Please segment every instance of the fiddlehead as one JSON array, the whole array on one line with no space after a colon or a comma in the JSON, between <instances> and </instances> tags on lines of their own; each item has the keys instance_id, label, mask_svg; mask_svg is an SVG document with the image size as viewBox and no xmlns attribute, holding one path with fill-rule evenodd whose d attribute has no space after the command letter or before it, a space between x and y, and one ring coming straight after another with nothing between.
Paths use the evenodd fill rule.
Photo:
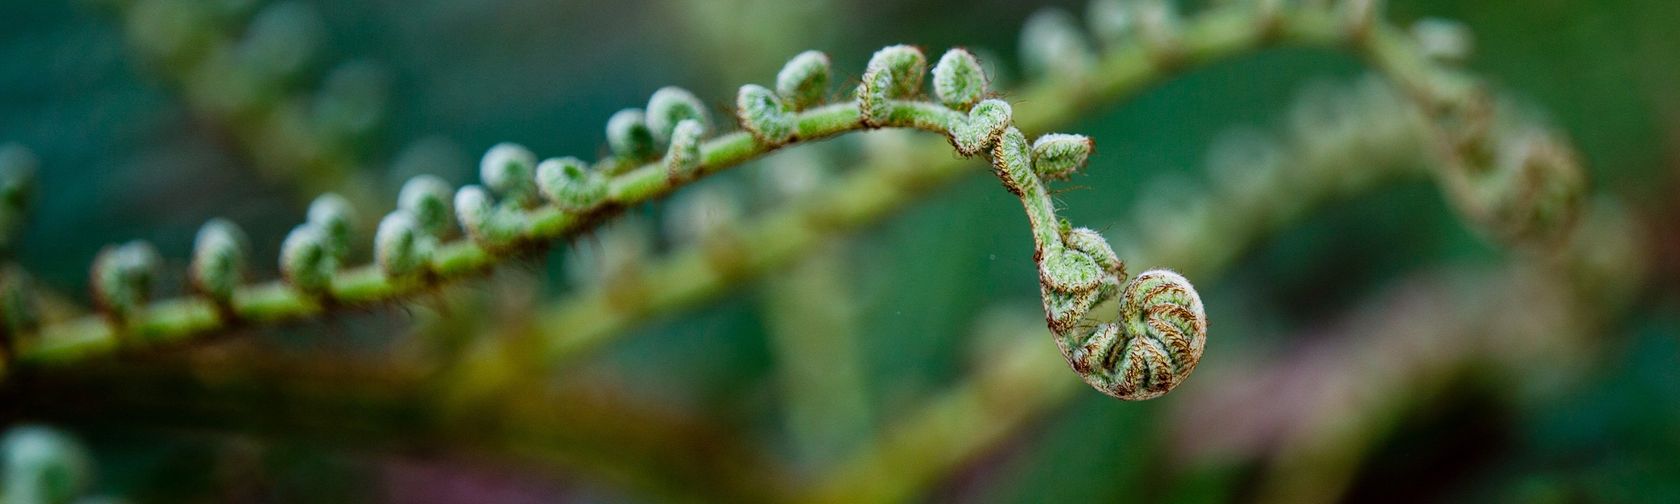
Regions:
<instances>
[{"instance_id":1,"label":"fiddlehead","mask_svg":"<svg viewBox=\"0 0 1680 504\"><path fill-rule=\"evenodd\" d=\"M156 250L148 243L136 241L117 246L108 247L101 251L95 260L92 273L94 299L101 309L119 323L128 318L148 302L160 260Z\"/></svg>"},{"instance_id":2,"label":"fiddlehead","mask_svg":"<svg viewBox=\"0 0 1680 504\"><path fill-rule=\"evenodd\" d=\"M1011 127L998 142L993 160L998 174L1025 205L1038 247L1041 292L1048 325L1066 361L1088 384L1109 395L1126 400L1145 400L1165 394L1184 380L1199 361L1206 340L1207 323L1202 304L1192 285L1180 275L1166 270L1147 270L1123 285L1127 268L1100 234L1085 228L1073 228L1056 218L1036 163L1045 162L1054 166L1043 171L1061 178L1082 167L1089 152L1090 140L1070 135L1042 138L1034 145L1057 147L1029 150L1023 135ZM1095 306L1117 294L1121 295L1119 319L1089 327L1083 324Z\"/></svg>"},{"instance_id":3,"label":"fiddlehead","mask_svg":"<svg viewBox=\"0 0 1680 504\"><path fill-rule=\"evenodd\" d=\"M471 240L439 244L427 268L438 282L480 270L521 249L582 231L627 205L666 195L679 185L785 145L868 128L914 128L945 133L961 153L989 152L1015 121L1014 112L1004 101L982 100L966 112L919 98L926 58L912 48L896 46L872 62L854 103L799 107L802 98L777 93L784 110L794 110L794 134L779 144L780 135L754 135L750 128L700 141L711 132L702 107L685 92L668 91L663 99L651 101L640 122L656 145L666 144L663 158L634 160L615 147L613 156L584 171L601 175L606 195L585 208L567 209L552 200L526 208L512 195L499 202L492 192L472 185L456 194L455 214ZM1462 127L1441 126L1453 140L1448 146L1497 144L1498 136L1476 126L1475 115L1451 111L1478 111L1457 74L1421 57L1410 39L1394 41L1394 30L1378 18L1369 19L1319 5L1263 4L1234 6L1178 23L1176 16L1135 16L1134 37L1153 29L1167 35L1182 56L1171 69L1148 51L1140 51L1141 40L1123 40L1082 77L1035 88L1025 101L1044 105L1023 116L1027 128L1039 131L1063 121L1089 101L1122 94L1183 65L1200 63L1278 41L1352 45L1398 82L1441 123L1453 122L1448 112L1462 114ZM397 299L431 283L395 282L373 266L339 270L327 293L332 301L365 303ZM263 320L298 318L318 312L323 306L298 292L253 285L265 298L236 307L240 312L263 312ZM1113 292L1091 296L1088 280L1050 277L1059 297L1049 303L1064 321L1082 320L1094 298L1118 296L1121 282L1096 282ZM1030 194L1025 177L1011 175L1007 180L1021 196L1045 202L1027 207L1041 251L1072 247L1051 237L1073 230L1057 221L1047 199ZM203 306L189 299L167 302L144 330L175 334L216 328L191 314ZM878 216L883 206L872 204L832 213L838 223ZM1072 171L1050 165L1025 164L1036 184ZM686 139L671 125L685 121L695 121ZM1054 263L1085 267L1083 260L1060 257ZM1487 157L1463 155L1464 165L1485 162ZM100 342L108 333L64 341ZM822 96L826 93L807 86L800 96ZM637 132L634 114L629 114L625 131ZM826 69L821 57L811 56L812 68ZM1231 37L1210 37L1218 30L1232 30ZM1043 99L1056 93L1068 95L1068 100ZM1027 154L1033 156L1032 144L1022 138ZM777 90L801 88L783 85L778 75ZM82 324L68 327L80 331L93 326ZM1138 57L1157 59L1139 66ZM887 183L904 182L904 178L889 178Z\"/></svg>"},{"instance_id":4,"label":"fiddlehead","mask_svg":"<svg viewBox=\"0 0 1680 504\"><path fill-rule=\"evenodd\" d=\"M961 111L967 111L986 96L988 89L988 78L977 57L965 50L958 48L946 52L935 66L933 72L933 85L936 95L946 107Z\"/></svg>"},{"instance_id":5,"label":"fiddlehead","mask_svg":"<svg viewBox=\"0 0 1680 504\"><path fill-rule=\"evenodd\" d=\"M988 79L977 58L960 48L943 55L933 71L934 102L923 97L928 59L918 48L903 45L884 48L872 57L850 103L814 108L808 103L825 94L827 58L816 52L799 55L778 75L777 92L758 85L743 86L737 96L737 115L750 142L742 143L736 135L706 142L711 126L705 106L692 93L670 86L654 92L644 113L628 109L615 115L606 129L615 156L594 168L575 158L542 160L526 148L506 142L490 148L479 163L483 186L466 185L447 198L448 186L435 178L417 177L404 187L396 210L383 218L373 237L373 264L365 269L346 270L355 250L355 210L345 198L327 193L310 204L305 223L293 229L282 244L279 262L284 290L264 289L259 298L241 298L246 241L231 223L207 224L194 250L193 286L216 315L209 321L192 312L167 316L150 313L149 292L157 258L148 245L128 245L102 255L95 272L95 293L114 322L110 331L171 332L202 330L234 319L275 320L274 307L300 315L358 301L391 299L418 289L420 284L484 267L543 238L566 234L618 205L656 196L708 173L709 165L733 164L788 143L869 128L914 128L943 134L964 155L988 154L1006 187L1021 197L1031 222L1049 324L1060 334L1071 334L1096 303L1119 292L1125 268L1102 239L1088 230L1074 230L1057 219L1041 179L1064 179L1082 166L1091 153L1091 140L1076 135L1046 135L1033 144L1013 125L1013 109L1004 101L989 98ZM705 245L718 268L734 268L735 240L711 238ZM440 243L450 211L468 239L462 244ZM627 168L627 161L650 158L648 146L664 145L665 155L639 168ZM177 302L167 305L176 310L198 310L194 304ZM713 235L730 235L729 226L713 229Z\"/></svg>"},{"instance_id":6,"label":"fiddlehead","mask_svg":"<svg viewBox=\"0 0 1680 504\"><path fill-rule=\"evenodd\" d=\"M190 280L195 290L211 299L221 308L230 308L235 290L243 281L250 242L244 232L231 222L224 219L213 219L205 224L198 233L195 241L190 269Z\"/></svg>"},{"instance_id":7,"label":"fiddlehead","mask_svg":"<svg viewBox=\"0 0 1680 504\"><path fill-rule=\"evenodd\" d=\"M776 91L796 110L804 110L824 101L829 85L831 64L828 55L818 51L806 51L791 59L779 72L776 79Z\"/></svg>"},{"instance_id":8,"label":"fiddlehead","mask_svg":"<svg viewBox=\"0 0 1680 504\"><path fill-rule=\"evenodd\" d=\"M1128 400L1150 399L1165 394L1184 380L1199 362L1206 341L1207 321L1200 297L1185 278L1169 270L1151 270L1143 273L1126 285L1120 299L1120 318L1116 322L1104 323L1089 332L1058 332L1058 344L1073 367L1088 384L1112 396Z\"/></svg>"},{"instance_id":9,"label":"fiddlehead","mask_svg":"<svg viewBox=\"0 0 1680 504\"><path fill-rule=\"evenodd\" d=\"M1103 238L1092 230L1072 227L1057 217L1043 179L1063 179L1084 166L1093 148L1089 137L1051 133L1030 144L1022 132L1010 124L1007 108L992 115L952 114L947 135L960 150L965 145L991 148L988 152L993 169L1007 190L1021 198L1032 232L1046 320L1070 366L1094 387L1114 397L1129 400L1149 399L1165 393L1185 379L1201 356L1206 336L1206 318L1195 289L1181 276L1165 270L1147 271L1123 285L1126 267ZM882 96L882 89L890 89L900 97L912 96L921 86L921 75L907 75L925 60L917 49L899 45L878 53L870 65L871 72L857 90L861 115L888 118L894 112L890 96ZM1088 329L1080 327L1096 305L1122 292L1120 319ZM1002 128L1001 133L980 135L962 131L973 122L983 122L987 130ZM976 68L963 53L940 61ZM970 94L984 94L984 76L969 81L981 83ZM936 77L958 72L935 70Z\"/></svg>"},{"instance_id":10,"label":"fiddlehead","mask_svg":"<svg viewBox=\"0 0 1680 504\"><path fill-rule=\"evenodd\" d=\"M428 236L423 235L418 222L410 213L399 210L384 217L378 227L375 240L376 261L383 273L389 278L404 278L420 273L430 259L431 251L435 245Z\"/></svg>"},{"instance_id":11,"label":"fiddlehead","mask_svg":"<svg viewBox=\"0 0 1680 504\"><path fill-rule=\"evenodd\" d=\"M295 227L282 242L280 260L281 274L286 283L298 291L312 297L328 296L338 263L332 252L327 232L312 222Z\"/></svg>"}]
</instances>

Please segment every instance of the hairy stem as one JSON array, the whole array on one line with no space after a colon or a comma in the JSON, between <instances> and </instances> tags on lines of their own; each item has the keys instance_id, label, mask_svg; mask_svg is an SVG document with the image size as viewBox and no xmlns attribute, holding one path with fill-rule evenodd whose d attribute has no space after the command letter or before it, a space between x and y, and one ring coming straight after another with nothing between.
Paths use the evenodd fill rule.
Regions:
<instances>
[{"instance_id":1,"label":"hairy stem","mask_svg":"<svg viewBox=\"0 0 1680 504\"><path fill-rule=\"evenodd\" d=\"M765 275L814 249L817 245L869 225L913 203L923 195L970 173L971 162L951 157L945 147L926 143L904 154L901 159L872 162L841 176L833 185L806 199L742 224L743 236L774 239L753 241L767 246L740 249L739 265L728 272L720 271L699 250L679 249L636 273L659 281L660 289L631 299L612 298L605 289L592 289L549 303L523 337L549 340L551 365L561 365L608 342L643 320L695 305L726 292L741 279ZM1108 51L1084 80L1046 80L1014 93L1019 102L1033 104L1015 111L1015 124L1024 131L1045 131L1071 123L1092 107L1120 102L1177 74L1275 46L1345 47L1350 44L1333 12L1312 10L1284 10L1275 25L1262 22L1250 6L1236 5L1210 10L1187 20L1183 27L1183 58L1164 66L1144 44L1124 44ZM1410 89L1424 88L1439 69L1410 55L1400 30L1379 22L1374 36L1382 41L1380 51L1360 52L1384 75ZM1456 183L1446 183L1455 199L1467 198L1468 187ZM1440 167L1439 173L1459 173L1466 168Z\"/></svg>"}]
</instances>

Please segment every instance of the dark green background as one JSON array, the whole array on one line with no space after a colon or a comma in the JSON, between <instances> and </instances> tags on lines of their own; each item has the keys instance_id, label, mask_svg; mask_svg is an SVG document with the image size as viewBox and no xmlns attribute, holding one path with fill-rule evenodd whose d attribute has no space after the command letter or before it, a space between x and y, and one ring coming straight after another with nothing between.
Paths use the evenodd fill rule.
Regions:
<instances>
[{"instance_id":1,"label":"dark green background","mask_svg":"<svg viewBox=\"0 0 1680 504\"><path fill-rule=\"evenodd\" d=\"M692 2L384 1L310 3L324 16L326 35L305 87L337 62L356 59L381 63L393 79L387 126L359 150L392 195L400 178L383 175L401 147L426 136L447 139L459 159L440 175L457 184L476 178L476 155L497 141L517 141L544 155L596 156L606 151L601 127L612 111L641 104L660 85L681 84L723 112L743 82L768 83L784 59L810 47L832 54L840 82L854 78L873 48L904 41L936 51L955 45L986 49L1012 69L1019 26L1038 5L1002 0L975 2ZM0 140L28 144L42 158L42 199L19 252L20 261L53 288L85 299L85 268L102 245L138 238L151 240L179 271L198 225L215 215L233 218L253 234L261 276L271 276L277 242L304 211L293 189L255 175L238 146L192 112L126 45L120 21L99 1L0 3ZM1634 314L1602 335L1607 350L1583 380L1537 409L1514 410L1482 395L1454 400L1409 420L1369 461L1355 491L1370 497L1399 487L1420 497L1468 500L1569 496L1595 501L1680 500L1680 347L1670 266ZM1388 13L1402 23L1428 16L1461 19L1476 33L1477 53L1469 66L1508 93L1538 105L1577 142L1596 190L1622 195L1639 208L1660 210L1675 197L1680 133L1680 4L1670 0L1394 2ZM855 237L845 250L858 269L853 290L863 314L859 329L868 383L881 417L890 417L960 377L975 318L989 305L1037 303L1026 230L1012 197L978 174ZM1262 245L1219 282L1199 283L1217 328L1205 366L1216 366L1221 348L1288 347L1289 335L1338 314L1394 280L1438 264L1489 264L1505 257L1467 232L1433 187L1418 181L1327 210ZM1160 173L1181 172L1200 180L1205 146L1232 125L1276 126L1298 88L1316 78L1363 74L1360 62L1334 50L1281 49L1192 72L1124 103L1102 108L1066 130L1091 135L1100 147L1084 186L1060 196L1070 221L1100 225L1122 221L1140 187ZM1142 429L1160 420L1158 403L1121 403L1089 393L986 461L981 476L959 477L937 496L1022 501L1231 498L1250 475L1241 470L1163 480L1151 466L1160 449L1154 442L1092 443L1088 433ZM725 300L651 324L611 348L609 360L660 370L632 387L664 387L659 396L748 431L773 431L777 422L760 304L749 288ZM207 497L206 465L216 465L226 437L70 426L102 454L101 490L141 499ZM272 447L251 477L288 500L365 498L354 475L373 470L362 454L321 447ZM1458 429L1480 424L1499 435L1462 447L1475 461L1444 476L1409 464L1409 453L1448 442ZM404 323L354 317L278 331L282 334L392 332ZM549 295L568 290L557 254L533 271L550 279ZM1083 4L1055 2L1083 16Z\"/></svg>"}]
</instances>

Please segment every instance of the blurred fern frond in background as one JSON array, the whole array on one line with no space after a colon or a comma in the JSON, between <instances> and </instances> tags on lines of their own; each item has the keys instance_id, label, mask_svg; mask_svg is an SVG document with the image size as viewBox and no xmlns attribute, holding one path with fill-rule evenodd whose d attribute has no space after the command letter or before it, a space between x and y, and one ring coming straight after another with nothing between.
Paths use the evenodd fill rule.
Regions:
<instances>
[{"instance_id":1,"label":"blurred fern frond in background","mask_svg":"<svg viewBox=\"0 0 1680 504\"><path fill-rule=\"evenodd\" d=\"M101 0L0 6L8 30L0 156L0 421L0 496L7 502L994 501L1671 500L1680 463L1673 198L1680 74L1664 64L1680 8L1658 1L1500 5L1362 0L1094 0L1088 4L724 0L614 3Z\"/></svg>"}]
</instances>

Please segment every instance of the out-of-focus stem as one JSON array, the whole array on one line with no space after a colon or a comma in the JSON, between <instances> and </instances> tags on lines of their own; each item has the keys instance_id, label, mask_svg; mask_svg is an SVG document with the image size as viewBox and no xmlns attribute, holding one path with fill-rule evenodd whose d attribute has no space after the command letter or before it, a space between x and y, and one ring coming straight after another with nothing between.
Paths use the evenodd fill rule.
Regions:
<instances>
[{"instance_id":1,"label":"out-of-focus stem","mask_svg":"<svg viewBox=\"0 0 1680 504\"><path fill-rule=\"evenodd\" d=\"M75 374L12 385L9 403L29 415L63 423L123 428L185 428L259 435L277 442L303 442L338 449L418 456L442 452L482 456L579 473L620 488L662 499L762 502L784 499L792 478L760 452L726 430L677 411L629 402L610 391L552 387L515 400L471 404L469 409L454 409L435 393L437 387L423 370L317 358L306 361L247 359L219 362L177 362L93 365ZM74 400L79 397L100 397L97 401Z\"/></svg>"},{"instance_id":2,"label":"out-of-focus stem","mask_svg":"<svg viewBox=\"0 0 1680 504\"><path fill-rule=\"evenodd\" d=\"M856 344L855 308L848 279L851 268L837 248L822 248L781 274L767 279L763 294L768 319L770 342L776 364L787 428L792 439L797 457L808 467L830 459L869 433L872 418Z\"/></svg>"}]
</instances>

